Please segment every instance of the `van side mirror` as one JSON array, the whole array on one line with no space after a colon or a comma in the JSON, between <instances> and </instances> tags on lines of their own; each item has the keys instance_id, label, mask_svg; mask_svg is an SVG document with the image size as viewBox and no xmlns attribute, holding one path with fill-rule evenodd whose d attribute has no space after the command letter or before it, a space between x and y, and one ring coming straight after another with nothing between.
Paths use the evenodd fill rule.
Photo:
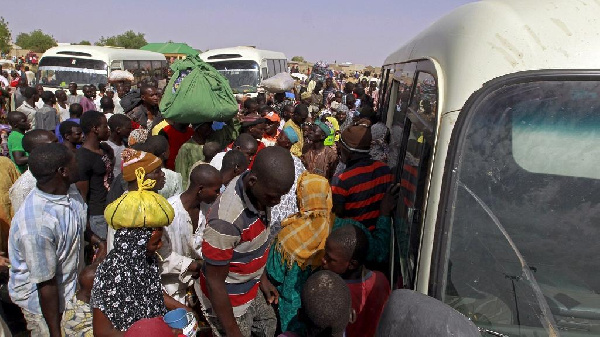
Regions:
<instances>
[{"instance_id":1,"label":"van side mirror","mask_svg":"<svg viewBox=\"0 0 600 337\"><path fill-rule=\"evenodd\" d=\"M434 336L439 337L450 336L473 337L482 337L478 329L470 320L460 313L449 306L436 299L411 290L402 289L393 291L388 300L380 319L379 325L376 334L377 337L405 336L418 337L427 337Z\"/></svg>"}]
</instances>

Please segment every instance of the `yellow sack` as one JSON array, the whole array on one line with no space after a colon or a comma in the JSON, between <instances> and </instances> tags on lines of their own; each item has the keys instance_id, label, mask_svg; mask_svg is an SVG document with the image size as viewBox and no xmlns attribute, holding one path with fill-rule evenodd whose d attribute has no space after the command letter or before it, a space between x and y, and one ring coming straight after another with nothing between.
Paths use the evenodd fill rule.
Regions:
<instances>
[{"instance_id":1,"label":"yellow sack","mask_svg":"<svg viewBox=\"0 0 600 337\"><path fill-rule=\"evenodd\" d=\"M165 198L151 190L157 181L149 179L145 180L145 170L140 167L135 170L139 190L126 193L106 207L104 214L106 220L108 224L115 229L123 228L160 227L168 226L172 221L174 217L174 210Z\"/></svg>"}]
</instances>

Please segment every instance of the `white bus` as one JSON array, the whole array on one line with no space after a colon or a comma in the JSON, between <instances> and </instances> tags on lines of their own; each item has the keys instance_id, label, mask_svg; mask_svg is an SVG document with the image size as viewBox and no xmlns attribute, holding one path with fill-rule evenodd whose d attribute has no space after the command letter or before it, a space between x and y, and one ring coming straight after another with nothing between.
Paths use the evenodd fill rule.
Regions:
<instances>
[{"instance_id":1,"label":"white bus","mask_svg":"<svg viewBox=\"0 0 600 337\"><path fill-rule=\"evenodd\" d=\"M228 79L234 94L249 94L252 96L256 96L258 86L260 85L261 81L282 72L287 72L287 59L284 53L257 49L253 47L241 46L237 47L209 50L200 54L201 59L211 65Z\"/></svg>"},{"instance_id":2,"label":"white bus","mask_svg":"<svg viewBox=\"0 0 600 337\"><path fill-rule=\"evenodd\" d=\"M391 266L395 286L413 289L441 300L470 318L486 336L600 336L600 90L600 2L593 0L485 0L462 6L435 23L388 57L383 64L379 111L392 132L391 163L402 189L394 221L393 255Z\"/></svg>"},{"instance_id":3,"label":"white bus","mask_svg":"<svg viewBox=\"0 0 600 337\"><path fill-rule=\"evenodd\" d=\"M79 87L86 84L94 84L107 83L109 73L114 70L127 70L134 74L135 80L134 85L144 79L153 77L156 81L163 80L167 77L167 63L164 55L159 53L149 51L111 47L76 45L68 45L49 48L42 56L39 61L39 66L37 74L37 82L50 89L64 88L71 82L77 83Z\"/></svg>"}]
</instances>

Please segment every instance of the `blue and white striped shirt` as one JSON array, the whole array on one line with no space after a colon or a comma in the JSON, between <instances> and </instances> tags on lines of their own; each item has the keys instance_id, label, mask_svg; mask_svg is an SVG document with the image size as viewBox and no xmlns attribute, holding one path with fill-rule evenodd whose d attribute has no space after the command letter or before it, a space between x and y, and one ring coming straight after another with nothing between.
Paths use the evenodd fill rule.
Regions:
<instances>
[{"instance_id":1,"label":"blue and white striped shirt","mask_svg":"<svg viewBox=\"0 0 600 337\"><path fill-rule=\"evenodd\" d=\"M9 285L9 295L15 304L33 314L42 314L38 298L37 284L51 279L56 276L58 286L60 310L64 310L65 300L72 298L76 292L78 272L83 265L83 237L86 224L87 207L75 186L71 185L67 195L54 195L43 192L36 187L26 198L12 220L9 235L9 257L11 262Z\"/></svg>"}]
</instances>

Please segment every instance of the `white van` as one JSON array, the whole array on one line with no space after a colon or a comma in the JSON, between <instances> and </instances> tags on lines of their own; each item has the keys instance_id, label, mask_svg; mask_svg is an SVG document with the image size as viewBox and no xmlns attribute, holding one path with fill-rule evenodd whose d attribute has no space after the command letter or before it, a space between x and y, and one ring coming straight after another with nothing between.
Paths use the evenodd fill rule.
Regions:
<instances>
[{"instance_id":1,"label":"white van","mask_svg":"<svg viewBox=\"0 0 600 337\"><path fill-rule=\"evenodd\" d=\"M112 70L127 70L134 74L135 84L146 78L152 78L158 81L167 79L167 64L165 56L159 53L143 50L81 45L69 45L50 48L40 57L36 83L41 83L47 90L67 87L70 82L76 82L79 87L86 84L94 84L107 83L108 76Z\"/></svg>"},{"instance_id":2,"label":"white van","mask_svg":"<svg viewBox=\"0 0 600 337\"><path fill-rule=\"evenodd\" d=\"M441 300L470 318L488 336L600 336L600 149L600 0L485 0L463 6L438 21L388 57L384 63L379 110L392 132L391 161L402 189L394 224L392 271L395 286L413 289Z\"/></svg>"},{"instance_id":3,"label":"white van","mask_svg":"<svg viewBox=\"0 0 600 337\"><path fill-rule=\"evenodd\" d=\"M287 59L284 53L266 50L262 50L246 46L209 50L200 54L201 59L211 65L228 79L234 94L249 94L253 97L257 95L257 89L262 80L264 80L282 72L287 72Z\"/></svg>"}]
</instances>

